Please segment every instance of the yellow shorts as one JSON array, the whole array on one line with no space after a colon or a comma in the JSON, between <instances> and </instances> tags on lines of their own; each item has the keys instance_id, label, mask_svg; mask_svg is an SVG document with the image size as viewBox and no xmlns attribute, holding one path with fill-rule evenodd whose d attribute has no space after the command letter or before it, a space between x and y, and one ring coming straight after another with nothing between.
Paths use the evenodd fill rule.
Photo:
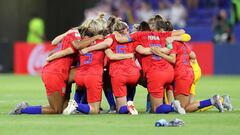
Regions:
<instances>
[{"instance_id":1,"label":"yellow shorts","mask_svg":"<svg viewBox=\"0 0 240 135\"><path fill-rule=\"evenodd\" d=\"M190 94L195 95L196 95L196 85L199 80L201 77L201 69L197 61L198 60L191 60L191 65L193 69L194 73L194 81L191 87Z\"/></svg>"}]
</instances>

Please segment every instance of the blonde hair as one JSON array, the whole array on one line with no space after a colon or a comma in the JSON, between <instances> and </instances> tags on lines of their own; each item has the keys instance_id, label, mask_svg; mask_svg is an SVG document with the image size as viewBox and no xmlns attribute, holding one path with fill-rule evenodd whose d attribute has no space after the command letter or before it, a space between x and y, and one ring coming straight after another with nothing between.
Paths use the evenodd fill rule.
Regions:
<instances>
[{"instance_id":1,"label":"blonde hair","mask_svg":"<svg viewBox=\"0 0 240 135\"><path fill-rule=\"evenodd\" d=\"M107 24L107 22L104 18L105 15L102 11L101 14L100 12L95 20L101 25L99 26L101 30L97 33L102 34L104 34L102 35L106 34Z\"/></svg>"},{"instance_id":2,"label":"blonde hair","mask_svg":"<svg viewBox=\"0 0 240 135\"><path fill-rule=\"evenodd\" d=\"M133 26L133 30L131 31L136 32L139 30L140 24L134 24Z\"/></svg>"},{"instance_id":3,"label":"blonde hair","mask_svg":"<svg viewBox=\"0 0 240 135\"><path fill-rule=\"evenodd\" d=\"M102 26L99 22L94 19L87 19L87 20L82 23L82 24L79 28L80 35L81 33L83 36L87 34L87 33L91 33L93 36L99 34L100 32L105 30L104 26L103 28Z\"/></svg>"},{"instance_id":4,"label":"blonde hair","mask_svg":"<svg viewBox=\"0 0 240 135\"><path fill-rule=\"evenodd\" d=\"M101 27L103 27L105 29L107 26L107 21L104 19L105 13L101 12L101 14L100 12L95 20L100 23Z\"/></svg>"},{"instance_id":5,"label":"blonde hair","mask_svg":"<svg viewBox=\"0 0 240 135\"><path fill-rule=\"evenodd\" d=\"M128 27L127 23L123 22L118 18L117 20L116 18L116 21L114 25L113 26L113 30L115 31L119 31L117 32L123 33L124 29L128 28Z\"/></svg>"}]
</instances>

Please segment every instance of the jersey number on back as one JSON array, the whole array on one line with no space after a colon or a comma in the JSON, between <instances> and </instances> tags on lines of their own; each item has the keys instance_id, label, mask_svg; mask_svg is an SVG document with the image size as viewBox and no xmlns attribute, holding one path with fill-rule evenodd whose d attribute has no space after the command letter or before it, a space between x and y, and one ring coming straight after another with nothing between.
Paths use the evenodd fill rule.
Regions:
<instances>
[{"instance_id":1,"label":"jersey number on back","mask_svg":"<svg viewBox=\"0 0 240 135\"><path fill-rule=\"evenodd\" d=\"M117 45L116 48L116 53L118 53L125 54L126 52L126 46L124 45Z\"/></svg>"},{"instance_id":2,"label":"jersey number on back","mask_svg":"<svg viewBox=\"0 0 240 135\"><path fill-rule=\"evenodd\" d=\"M84 64L88 64L92 63L92 59L93 55L92 53L88 53L84 55L87 57L85 61L84 60Z\"/></svg>"}]
</instances>

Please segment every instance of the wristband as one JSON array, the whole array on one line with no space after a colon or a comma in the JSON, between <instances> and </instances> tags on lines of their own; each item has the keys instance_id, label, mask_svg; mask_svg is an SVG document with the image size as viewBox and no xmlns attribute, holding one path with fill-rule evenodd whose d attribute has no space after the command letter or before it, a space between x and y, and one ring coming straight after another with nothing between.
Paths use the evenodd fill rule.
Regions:
<instances>
[{"instance_id":1,"label":"wristband","mask_svg":"<svg viewBox=\"0 0 240 135\"><path fill-rule=\"evenodd\" d=\"M167 48L171 50L172 48L173 50L173 46L172 43L168 43L170 44L167 44Z\"/></svg>"}]
</instances>

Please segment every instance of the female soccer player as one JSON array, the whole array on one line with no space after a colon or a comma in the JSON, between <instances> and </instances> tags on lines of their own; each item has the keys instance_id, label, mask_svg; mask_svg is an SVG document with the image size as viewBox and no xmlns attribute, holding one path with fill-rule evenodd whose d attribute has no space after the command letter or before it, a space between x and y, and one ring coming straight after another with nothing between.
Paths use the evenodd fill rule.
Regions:
<instances>
[{"instance_id":1,"label":"female soccer player","mask_svg":"<svg viewBox=\"0 0 240 135\"><path fill-rule=\"evenodd\" d=\"M170 105L162 104L163 102L163 90L165 85L172 82L174 73L173 71L173 67L165 60L157 56L152 54L150 47L153 46L158 46L165 47L165 38L171 36L177 35L184 34L184 30L178 30L176 31L162 33L164 32L137 32L129 36L122 36L118 33L115 32L115 37L117 41L121 43L128 42L137 41L140 45L136 46L136 51L140 53L142 56L142 67L145 75L146 75L148 91L150 94L150 98L152 105L152 111L156 113L167 113L175 110L183 114L185 113L184 109L180 107L180 103L176 101L173 104L175 108L174 108ZM149 28L154 28L155 31L159 30L160 26L159 27L159 23L156 22L151 24L153 25Z\"/></svg>"},{"instance_id":2,"label":"female soccer player","mask_svg":"<svg viewBox=\"0 0 240 135\"><path fill-rule=\"evenodd\" d=\"M60 59L53 60L44 66L42 72L42 79L45 85L47 95L49 104L50 105L45 107L39 106L29 106L28 103L24 102L21 103L16 106L16 108L11 111L10 114L57 114L62 113L63 108L66 83L68 79L69 73L70 68L73 61L73 59L72 55L67 55L69 56L58 58ZM81 38L78 32L72 32L67 34L65 38L64 37L61 45L60 43L57 47L58 50L62 50L63 51L68 50L74 53L71 54L73 54L77 52L77 51L74 46L78 46L78 48L81 48L86 46L91 41L84 40L80 41ZM94 40L97 38L95 37L89 40ZM52 59L50 55L50 59L49 61Z\"/></svg>"},{"instance_id":3,"label":"female soccer player","mask_svg":"<svg viewBox=\"0 0 240 135\"><path fill-rule=\"evenodd\" d=\"M95 50L103 49L108 47L109 48L104 51L110 60L110 66L109 70L111 78L111 82L114 94L116 98L117 108L118 113L123 114L129 113L134 115L138 114L137 110L134 107L133 102L127 102L127 87L135 87L137 84L139 77L139 69L136 64L134 58L133 60L134 55L133 52L135 51L134 44L132 43L123 44L119 44L115 39L114 35L110 34L112 35L107 36L106 38L101 44L93 46L83 49L83 52L87 52ZM123 34L127 34L129 32L127 24L122 22L119 20L114 24L113 29L116 31L118 31Z\"/></svg>"}]
</instances>

